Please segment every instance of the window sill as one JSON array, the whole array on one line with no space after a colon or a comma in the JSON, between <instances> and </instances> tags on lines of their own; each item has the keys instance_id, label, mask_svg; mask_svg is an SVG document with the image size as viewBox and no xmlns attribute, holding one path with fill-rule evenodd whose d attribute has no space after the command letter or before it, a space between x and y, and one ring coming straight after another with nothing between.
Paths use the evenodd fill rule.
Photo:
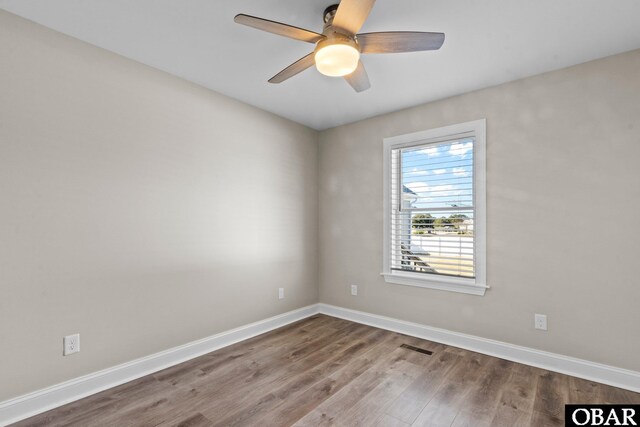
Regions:
<instances>
[{"instance_id":1,"label":"window sill","mask_svg":"<svg viewBox=\"0 0 640 427\"><path fill-rule=\"evenodd\" d=\"M483 296L489 287L485 285L476 284L473 280L453 277L423 277L423 274L414 274L408 273L394 272L392 273L381 273L387 283L389 283L433 289Z\"/></svg>"}]
</instances>

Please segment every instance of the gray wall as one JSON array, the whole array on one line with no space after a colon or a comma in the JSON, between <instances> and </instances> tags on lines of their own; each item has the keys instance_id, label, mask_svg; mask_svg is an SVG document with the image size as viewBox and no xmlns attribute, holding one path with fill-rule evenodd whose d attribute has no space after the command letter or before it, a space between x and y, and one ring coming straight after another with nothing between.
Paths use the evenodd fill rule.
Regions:
<instances>
[{"instance_id":1,"label":"gray wall","mask_svg":"<svg viewBox=\"0 0 640 427\"><path fill-rule=\"evenodd\" d=\"M1 400L317 302L317 132L0 11L0 396ZM82 352L68 357L61 357L63 335L80 332ZM286 299L277 300L277 287L286 287Z\"/></svg>"},{"instance_id":2,"label":"gray wall","mask_svg":"<svg viewBox=\"0 0 640 427\"><path fill-rule=\"evenodd\" d=\"M370 312L640 371L640 273L640 224L637 219L640 205L640 50L612 57L324 131L320 137L320 302ZM389 284L379 275L382 269L382 139L388 137L482 118L487 118L487 180L488 282L492 288L482 297ZM534 312L549 315L549 332L536 331L533 327ZM349 284L360 285L358 297L351 297L349 293Z\"/></svg>"}]
</instances>

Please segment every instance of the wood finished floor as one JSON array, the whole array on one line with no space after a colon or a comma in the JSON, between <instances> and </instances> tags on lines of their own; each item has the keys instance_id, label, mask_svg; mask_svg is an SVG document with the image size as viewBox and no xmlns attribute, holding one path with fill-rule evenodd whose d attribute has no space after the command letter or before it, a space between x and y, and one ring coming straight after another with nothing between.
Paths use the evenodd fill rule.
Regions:
<instances>
[{"instance_id":1,"label":"wood finished floor","mask_svg":"<svg viewBox=\"0 0 640 427\"><path fill-rule=\"evenodd\" d=\"M15 424L21 426L291 426L536 426L564 425L564 404L569 403L640 403L640 394L527 366L480 354L322 315L317 315L298 322L42 414ZM433 351L431 356L400 347L403 343Z\"/></svg>"}]
</instances>

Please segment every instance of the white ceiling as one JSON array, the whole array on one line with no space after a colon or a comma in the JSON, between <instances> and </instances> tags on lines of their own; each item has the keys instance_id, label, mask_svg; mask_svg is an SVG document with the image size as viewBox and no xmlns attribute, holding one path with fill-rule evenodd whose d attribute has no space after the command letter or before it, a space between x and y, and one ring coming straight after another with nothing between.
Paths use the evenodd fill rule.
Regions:
<instances>
[{"instance_id":1,"label":"white ceiling","mask_svg":"<svg viewBox=\"0 0 640 427\"><path fill-rule=\"evenodd\" d=\"M242 12L318 31L322 29L322 11L332 0L0 0L0 7L59 31L186 79L316 129L324 129L380 114L611 55L640 47L640 0L378 0L362 32L404 30L446 32L446 39L441 51L386 55L367 55L363 59L373 87L358 95L344 80L322 76L313 68L279 85L268 84L267 80L283 68L312 50L312 45L266 33L233 23L233 16Z\"/></svg>"}]
</instances>

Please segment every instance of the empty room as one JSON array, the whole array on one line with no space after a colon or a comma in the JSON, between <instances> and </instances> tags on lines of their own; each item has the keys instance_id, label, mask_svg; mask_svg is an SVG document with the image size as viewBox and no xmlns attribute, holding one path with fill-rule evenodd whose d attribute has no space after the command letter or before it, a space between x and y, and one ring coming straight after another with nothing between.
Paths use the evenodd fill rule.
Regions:
<instances>
[{"instance_id":1,"label":"empty room","mask_svg":"<svg viewBox=\"0 0 640 427\"><path fill-rule=\"evenodd\" d=\"M133 427L137 426L382 427L437 426L640 426L640 100L640 0L237 0L0 0L0 426Z\"/></svg>"}]
</instances>

